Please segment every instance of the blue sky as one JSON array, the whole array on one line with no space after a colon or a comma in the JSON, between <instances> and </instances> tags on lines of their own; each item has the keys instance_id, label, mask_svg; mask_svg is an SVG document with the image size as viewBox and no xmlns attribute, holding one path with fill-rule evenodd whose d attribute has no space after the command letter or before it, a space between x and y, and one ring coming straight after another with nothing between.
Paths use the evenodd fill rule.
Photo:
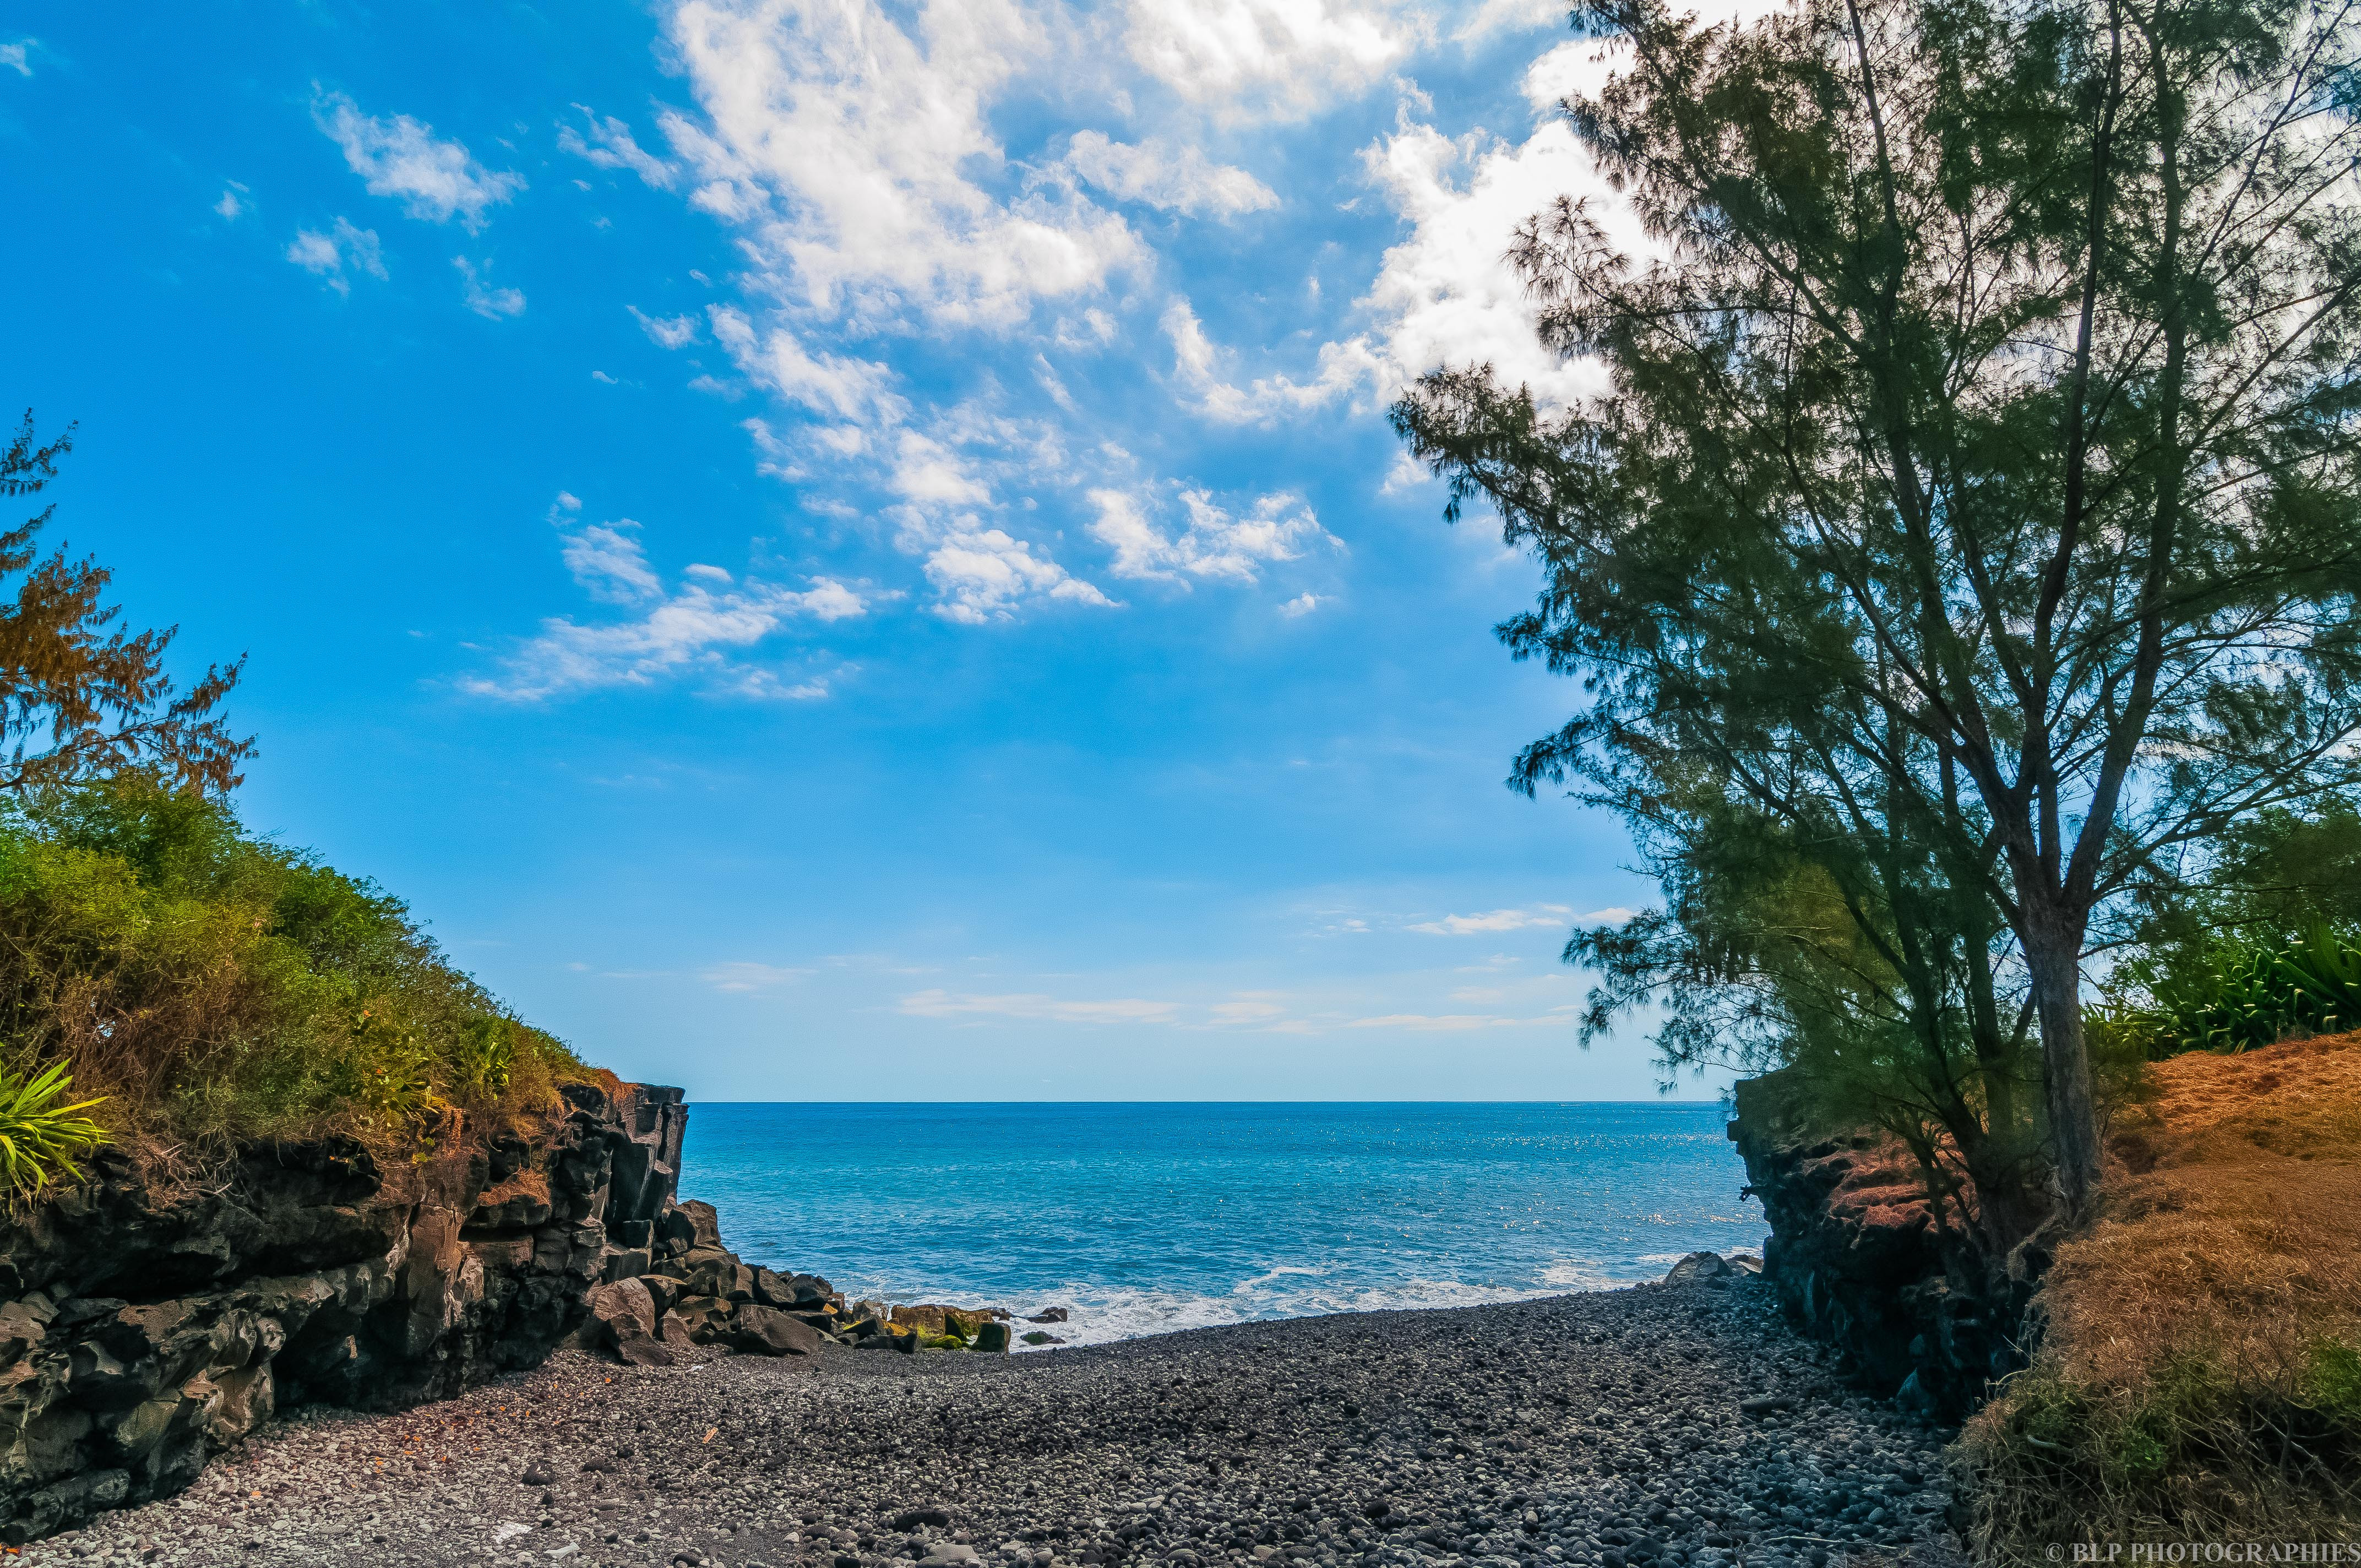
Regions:
<instances>
[{"instance_id":1,"label":"blue sky","mask_svg":"<svg viewBox=\"0 0 2361 1568\"><path fill-rule=\"evenodd\" d=\"M1499 255L1517 219L1589 175L1548 104L1599 66L1549 4L1165 0L1073 8L990 0L364 5L23 7L0 32L0 153L12 197L10 397L80 431L57 500L59 532L112 565L134 620L179 624L183 660L251 656L234 714L263 741L241 803L249 821L405 895L462 964L596 1060L713 1099L1638 1098L1653 1092L1643 1040L1576 1048L1583 977L1554 962L1572 919L1646 901L1611 821L1500 787L1510 756L1576 700L1573 685L1509 663L1488 630L1536 586L1486 519L1446 528L1439 486L1404 466L1382 411L1404 378L1440 362L1491 359L1554 400L1584 391L1582 370L1541 356Z\"/></svg>"}]
</instances>

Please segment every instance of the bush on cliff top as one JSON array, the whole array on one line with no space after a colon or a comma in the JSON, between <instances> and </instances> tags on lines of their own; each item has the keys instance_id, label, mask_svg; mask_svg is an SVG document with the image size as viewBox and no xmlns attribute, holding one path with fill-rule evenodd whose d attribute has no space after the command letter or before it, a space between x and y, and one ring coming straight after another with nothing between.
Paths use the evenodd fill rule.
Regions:
<instances>
[{"instance_id":1,"label":"bush on cliff top","mask_svg":"<svg viewBox=\"0 0 2361 1568\"><path fill-rule=\"evenodd\" d=\"M2040 1561L2047 1543L2070 1540L2338 1540L2361 1525L2361 1034L2278 1044L2237 1056L2183 1055L2153 1068L2150 1100L2118 1112L2103 1214L2091 1229L2062 1245L2037 1305L2045 1321L2036 1357L1965 1430L1960 1453L1975 1473L1978 1546L1997 1560Z\"/></svg>"},{"instance_id":2,"label":"bush on cliff top","mask_svg":"<svg viewBox=\"0 0 2361 1568\"><path fill-rule=\"evenodd\" d=\"M0 1068L25 1078L53 1063L71 1063L77 1097L105 1096L91 1113L115 1136L154 1157L208 1158L248 1140L348 1132L381 1148L417 1148L448 1125L453 1110L482 1117L546 1102L555 1081L585 1070L559 1041L522 1023L446 959L397 899L306 854L249 837L224 801L137 773L38 793L0 806Z\"/></svg>"}]
</instances>

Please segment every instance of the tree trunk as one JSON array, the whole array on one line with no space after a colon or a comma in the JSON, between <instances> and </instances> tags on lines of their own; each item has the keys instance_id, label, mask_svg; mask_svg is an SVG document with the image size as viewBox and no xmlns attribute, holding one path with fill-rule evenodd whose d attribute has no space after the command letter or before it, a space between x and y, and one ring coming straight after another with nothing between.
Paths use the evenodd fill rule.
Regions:
<instances>
[{"instance_id":1,"label":"tree trunk","mask_svg":"<svg viewBox=\"0 0 2361 1568\"><path fill-rule=\"evenodd\" d=\"M2080 982L2081 922L2029 909L2025 954L2039 1024L2046 1091L2058 1184L2069 1219L2081 1218L2099 1182L2102 1160L2092 1072L2083 1036Z\"/></svg>"}]
</instances>

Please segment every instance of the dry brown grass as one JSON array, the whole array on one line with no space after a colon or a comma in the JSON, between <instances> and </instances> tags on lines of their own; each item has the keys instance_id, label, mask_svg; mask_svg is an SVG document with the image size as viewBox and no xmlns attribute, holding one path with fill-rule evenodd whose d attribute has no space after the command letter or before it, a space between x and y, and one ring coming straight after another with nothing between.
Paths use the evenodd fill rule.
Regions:
<instances>
[{"instance_id":1,"label":"dry brown grass","mask_svg":"<svg viewBox=\"0 0 2361 1568\"><path fill-rule=\"evenodd\" d=\"M2286 1043L2235 1057L2184 1055L2154 1067L2139 1101L2118 1111L2103 1212L2097 1225L2062 1246L2037 1305L2045 1327L2034 1365L1971 1422L1960 1446L1979 1486L1979 1546L1999 1559L2037 1558L2045 1543L2064 1540L2275 1540L2347 1531L2361 1519L2361 1034Z\"/></svg>"}]
</instances>

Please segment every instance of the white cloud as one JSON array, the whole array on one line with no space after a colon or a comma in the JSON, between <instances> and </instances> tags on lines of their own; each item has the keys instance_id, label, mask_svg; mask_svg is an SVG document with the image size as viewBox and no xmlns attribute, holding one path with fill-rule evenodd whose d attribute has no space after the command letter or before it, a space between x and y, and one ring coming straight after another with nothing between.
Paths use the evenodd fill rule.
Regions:
<instances>
[{"instance_id":1,"label":"white cloud","mask_svg":"<svg viewBox=\"0 0 2361 1568\"><path fill-rule=\"evenodd\" d=\"M817 412L848 420L877 418L897 423L906 410L903 401L888 390L895 378L891 369L882 363L824 352L813 354L786 324L777 323L759 332L745 313L731 307L717 305L708 311L714 335L751 381Z\"/></svg>"},{"instance_id":2,"label":"white cloud","mask_svg":"<svg viewBox=\"0 0 2361 1568\"><path fill-rule=\"evenodd\" d=\"M220 199L211 209L225 221L236 221L247 209L240 197L248 188L236 181L228 182Z\"/></svg>"},{"instance_id":3,"label":"white cloud","mask_svg":"<svg viewBox=\"0 0 2361 1568\"><path fill-rule=\"evenodd\" d=\"M526 299L522 292L513 287L489 287L483 277L489 268L488 261L480 268L465 257L454 257L453 263L463 278L463 302L469 310L489 319L520 316L526 309Z\"/></svg>"},{"instance_id":4,"label":"white cloud","mask_svg":"<svg viewBox=\"0 0 2361 1568\"><path fill-rule=\"evenodd\" d=\"M817 972L809 969L783 967L760 962L732 961L715 964L700 971L699 978L718 990L732 993L757 993L793 984Z\"/></svg>"},{"instance_id":5,"label":"white cloud","mask_svg":"<svg viewBox=\"0 0 2361 1568\"><path fill-rule=\"evenodd\" d=\"M1448 915L1438 920L1411 924L1406 928L1420 933L1455 936L1511 931L1532 927L1565 926L1573 914L1569 905L1543 905L1523 908L1499 909L1475 915Z\"/></svg>"},{"instance_id":6,"label":"white cloud","mask_svg":"<svg viewBox=\"0 0 2361 1568\"><path fill-rule=\"evenodd\" d=\"M489 207L508 202L527 183L520 173L487 170L456 140L435 140L431 126L404 115L383 120L362 114L352 99L337 93L314 96L314 115L323 131L338 143L351 170L363 177L370 194L401 198L412 217L440 223L457 217L471 233L481 229Z\"/></svg>"},{"instance_id":7,"label":"white cloud","mask_svg":"<svg viewBox=\"0 0 2361 1568\"><path fill-rule=\"evenodd\" d=\"M1615 906L1576 915L1568 905L1546 904L1517 908L1499 909L1474 915L1448 915L1437 920L1410 924L1407 930L1425 934L1453 936L1501 933L1529 928L1620 924L1632 917L1633 911Z\"/></svg>"},{"instance_id":8,"label":"white cloud","mask_svg":"<svg viewBox=\"0 0 2361 1568\"><path fill-rule=\"evenodd\" d=\"M1554 118L1516 147L1475 133L1454 141L1429 125L1409 125L1367 151L1365 164L1394 209L1413 225L1411 235L1389 250L1362 303L1378 322L1374 337L1361 339L1384 396L1435 367L1490 363L1505 382L1526 385L1546 408L1606 389L1602 373L1591 363L1565 361L1538 341L1523 281L1504 258L1518 225L1564 195L1591 198L1595 214L1626 250L1645 244L1627 208L1615 199L1565 124ZM1523 85L1536 104L1604 79L1598 44L1584 42L1554 49L1528 73Z\"/></svg>"},{"instance_id":9,"label":"white cloud","mask_svg":"<svg viewBox=\"0 0 2361 1568\"><path fill-rule=\"evenodd\" d=\"M365 273L381 280L388 278L378 235L372 230L360 230L340 215L327 233L301 228L284 254L289 261L324 279L328 287L342 294L349 294L348 271Z\"/></svg>"},{"instance_id":10,"label":"white cloud","mask_svg":"<svg viewBox=\"0 0 2361 1568\"><path fill-rule=\"evenodd\" d=\"M667 349L678 349L694 341L697 334L697 325L695 317L686 314L670 318L655 318L643 313L635 307L626 306L628 310L652 341Z\"/></svg>"},{"instance_id":11,"label":"white cloud","mask_svg":"<svg viewBox=\"0 0 2361 1568\"><path fill-rule=\"evenodd\" d=\"M0 66L14 70L22 76L28 78L32 75L29 63L29 55L32 49L38 45L38 39L27 38L14 43L0 45Z\"/></svg>"},{"instance_id":12,"label":"white cloud","mask_svg":"<svg viewBox=\"0 0 2361 1568\"><path fill-rule=\"evenodd\" d=\"M660 189L671 189L677 176L677 169L640 148L627 124L619 118L597 115L588 106L577 103L572 106L583 115L586 131L561 122L556 140L559 149L602 168L630 170L646 184Z\"/></svg>"},{"instance_id":13,"label":"white cloud","mask_svg":"<svg viewBox=\"0 0 2361 1568\"><path fill-rule=\"evenodd\" d=\"M691 569L679 586L668 589L647 559L630 519L584 525L576 521L579 502L563 494L550 515L561 532L561 553L569 571L594 600L631 611L624 620L588 626L564 617L545 619L539 632L503 660L500 674L464 680L463 688L479 696L522 701L540 700L568 692L703 676L714 691L762 698L807 699L827 695L824 683L807 679L791 682L770 671L736 663L735 657L796 622L829 623L864 615L870 607L861 595L834 578L814 578L807 589L792 590L751 579L740 585L719 568Z\"/></svg>"},{"instance_id":14,"label":"white cloud","mask_svg":"<svg viewBox=\"0 0 2361 1568\"><path fill-rule=\"evenodd\" d=\"M1303 384L1283 376L1261 378L1244 389L1224 378L1221 370L1222 353L1210 342L1188 301L1175 298L1167 307L1159 322L1174 347L1176 378L1199 396L1199 410L1220 422L1235 423L1269 421L1282 414L1316 407L1350 395L1355 388L1371 381L1374 364L1364 342L1329 343L1319 353L1314 379Z\"/></svg>"},{"instance_id":15,"label":"white cloud","mask_svg":"<svg viewBox=\"0 0 2361 1568\"><path fill-rule=\"evenodd\" d=\"M1283 119L1300 116L1339 96L1356 93L1384 78L1410 49L1415 24L1351 0L1130 0L1126 44L1134 60L1185 100L1236 119Z\"/></svg>"},{"instance_id":16,"label":"white cloud","mask_svg":"<svg viewBox=\"0 0 2361 1568\"><path fill-rule=\"evenodd\" d=\"M1321 603L1325 602L1323 598L1307 591L1282 604L1279 609L1281 614L1290 618L1298 618L1312 613Z\"/></svg>"},{"instance_id":17,"label":"white cloud","mask_svg":"<svg viewBox=\"0 0 2361 1568\"><path fill-rule=\"evenodd\" d=\"M997 528L982 526L971 519L960 519L928 546L923 571L941 597L936 612L950 620L972 624L1009 618L1019 601L1034 598L1109 608L1114 604L1096 586L1071 576L1055 562L1033 555L1029 544Z\"/></svg>"},{"instance_id":18,"label":"white cloud","mask_svg":"<svg viewBox=\"0 0 2361 1568\"><path fill-rule=\"evenodd\" d=\"M1303 547L1317 543L1335 544L1302 498L1289 491L1265 495L1242 518L1222 509L1203 490L1183 489L1178 498L1189 521L1177 534L1159 526L1148 514L1140 495L1100 488L1088 495L1100 515L1088 531L1115 552L1111 569L1118 576L1185 582L1190 576L1254 583L1266 565L1300 559Z\"/></svg>"},{"instance_id":19,"label":"white cloud","mask_svg":"<svg viewBox=\"0 0 2361 1568\"><path fill-rule=\"evenodd\" d=\"M1092 1001L1067 1000L1038 993L1004 994L968 994L931 989L902 997L899 1010L908 1015L936 1018L988 1017L1086 1025L1168 1024L1177 1021L1180 1008L1174 1003L1129 998Z\"/></svg>"},{"instance_id":20,"label":"white cloud","mask_svg":"<svg viewBox=\"0 0 2361 1568\"><path fill-rule=\"evenodd\" d=\"M701 123L670 115L664 128L697 178L694 203L736 227L752 261L807 310L869 320L911 309L941 323L1015 323L1038 301L1093 291L1115 270L1141 259L1140 247L1122 219L1078 197L1038 189L1003 201L978 181L1005 167L1005 153L987 126L987 106L1017 69L1044 48L1042 26L1010 0L924 0L906 26L873 0L681 0L671 16L670 40L704 115Z\"/></svg>"},{"instance_id":21,"label":"white cloud","mask_svg":"<svg viewBox=\"0 0 2361 1568\"><path fill-rule=\"evenodd\" d=\"M1112 196L1191 216L1205 214L1224 219L1279 205L1278 195L1246 170L1212 161L1199 148L1156 139L1136 145L1115 142L1097 130L1083 130L1073 136L1064 162L1080 177Z\"/></svg>"},{"instance_id":22,"label":"white cloud","mask_svg":"<svg viewBox=\"0 0 2361 1568\"><path fill-rule=\"evenodd\" d=\"M662 581L648 564L637 535L638 523L626 518L612 523L594 523L566 535L561 554L572 576L594 599L603 603L630 605L658 598L662 593Z\"/></svg>"},{"instance_id":23,"label":"white cloud","mask_svg":"<svg viewBox=\"0 0 2361 1568\"><path fill-rule=\"evenodd\" d=\"M1351 1019L1341 1025L1349 1029L1383 1028L1423 1032L1455 1033L1501 1027L1512 1027L1561 1022L1554 1018L1522 1018L1493 1015L1393 1014Z\"/></svg>"},{"instance_id":24,"label":"white cloud","mask_svg":"<svg viewBox=\"0 0 2361 1568\"><path fill-rule=\"evenodd\" d=\"M1484 0L1452 35L1455 42L1477 43L1502 31L1566 27L1571 8L1566 0Z\"/></svg>"}]
</instances>

